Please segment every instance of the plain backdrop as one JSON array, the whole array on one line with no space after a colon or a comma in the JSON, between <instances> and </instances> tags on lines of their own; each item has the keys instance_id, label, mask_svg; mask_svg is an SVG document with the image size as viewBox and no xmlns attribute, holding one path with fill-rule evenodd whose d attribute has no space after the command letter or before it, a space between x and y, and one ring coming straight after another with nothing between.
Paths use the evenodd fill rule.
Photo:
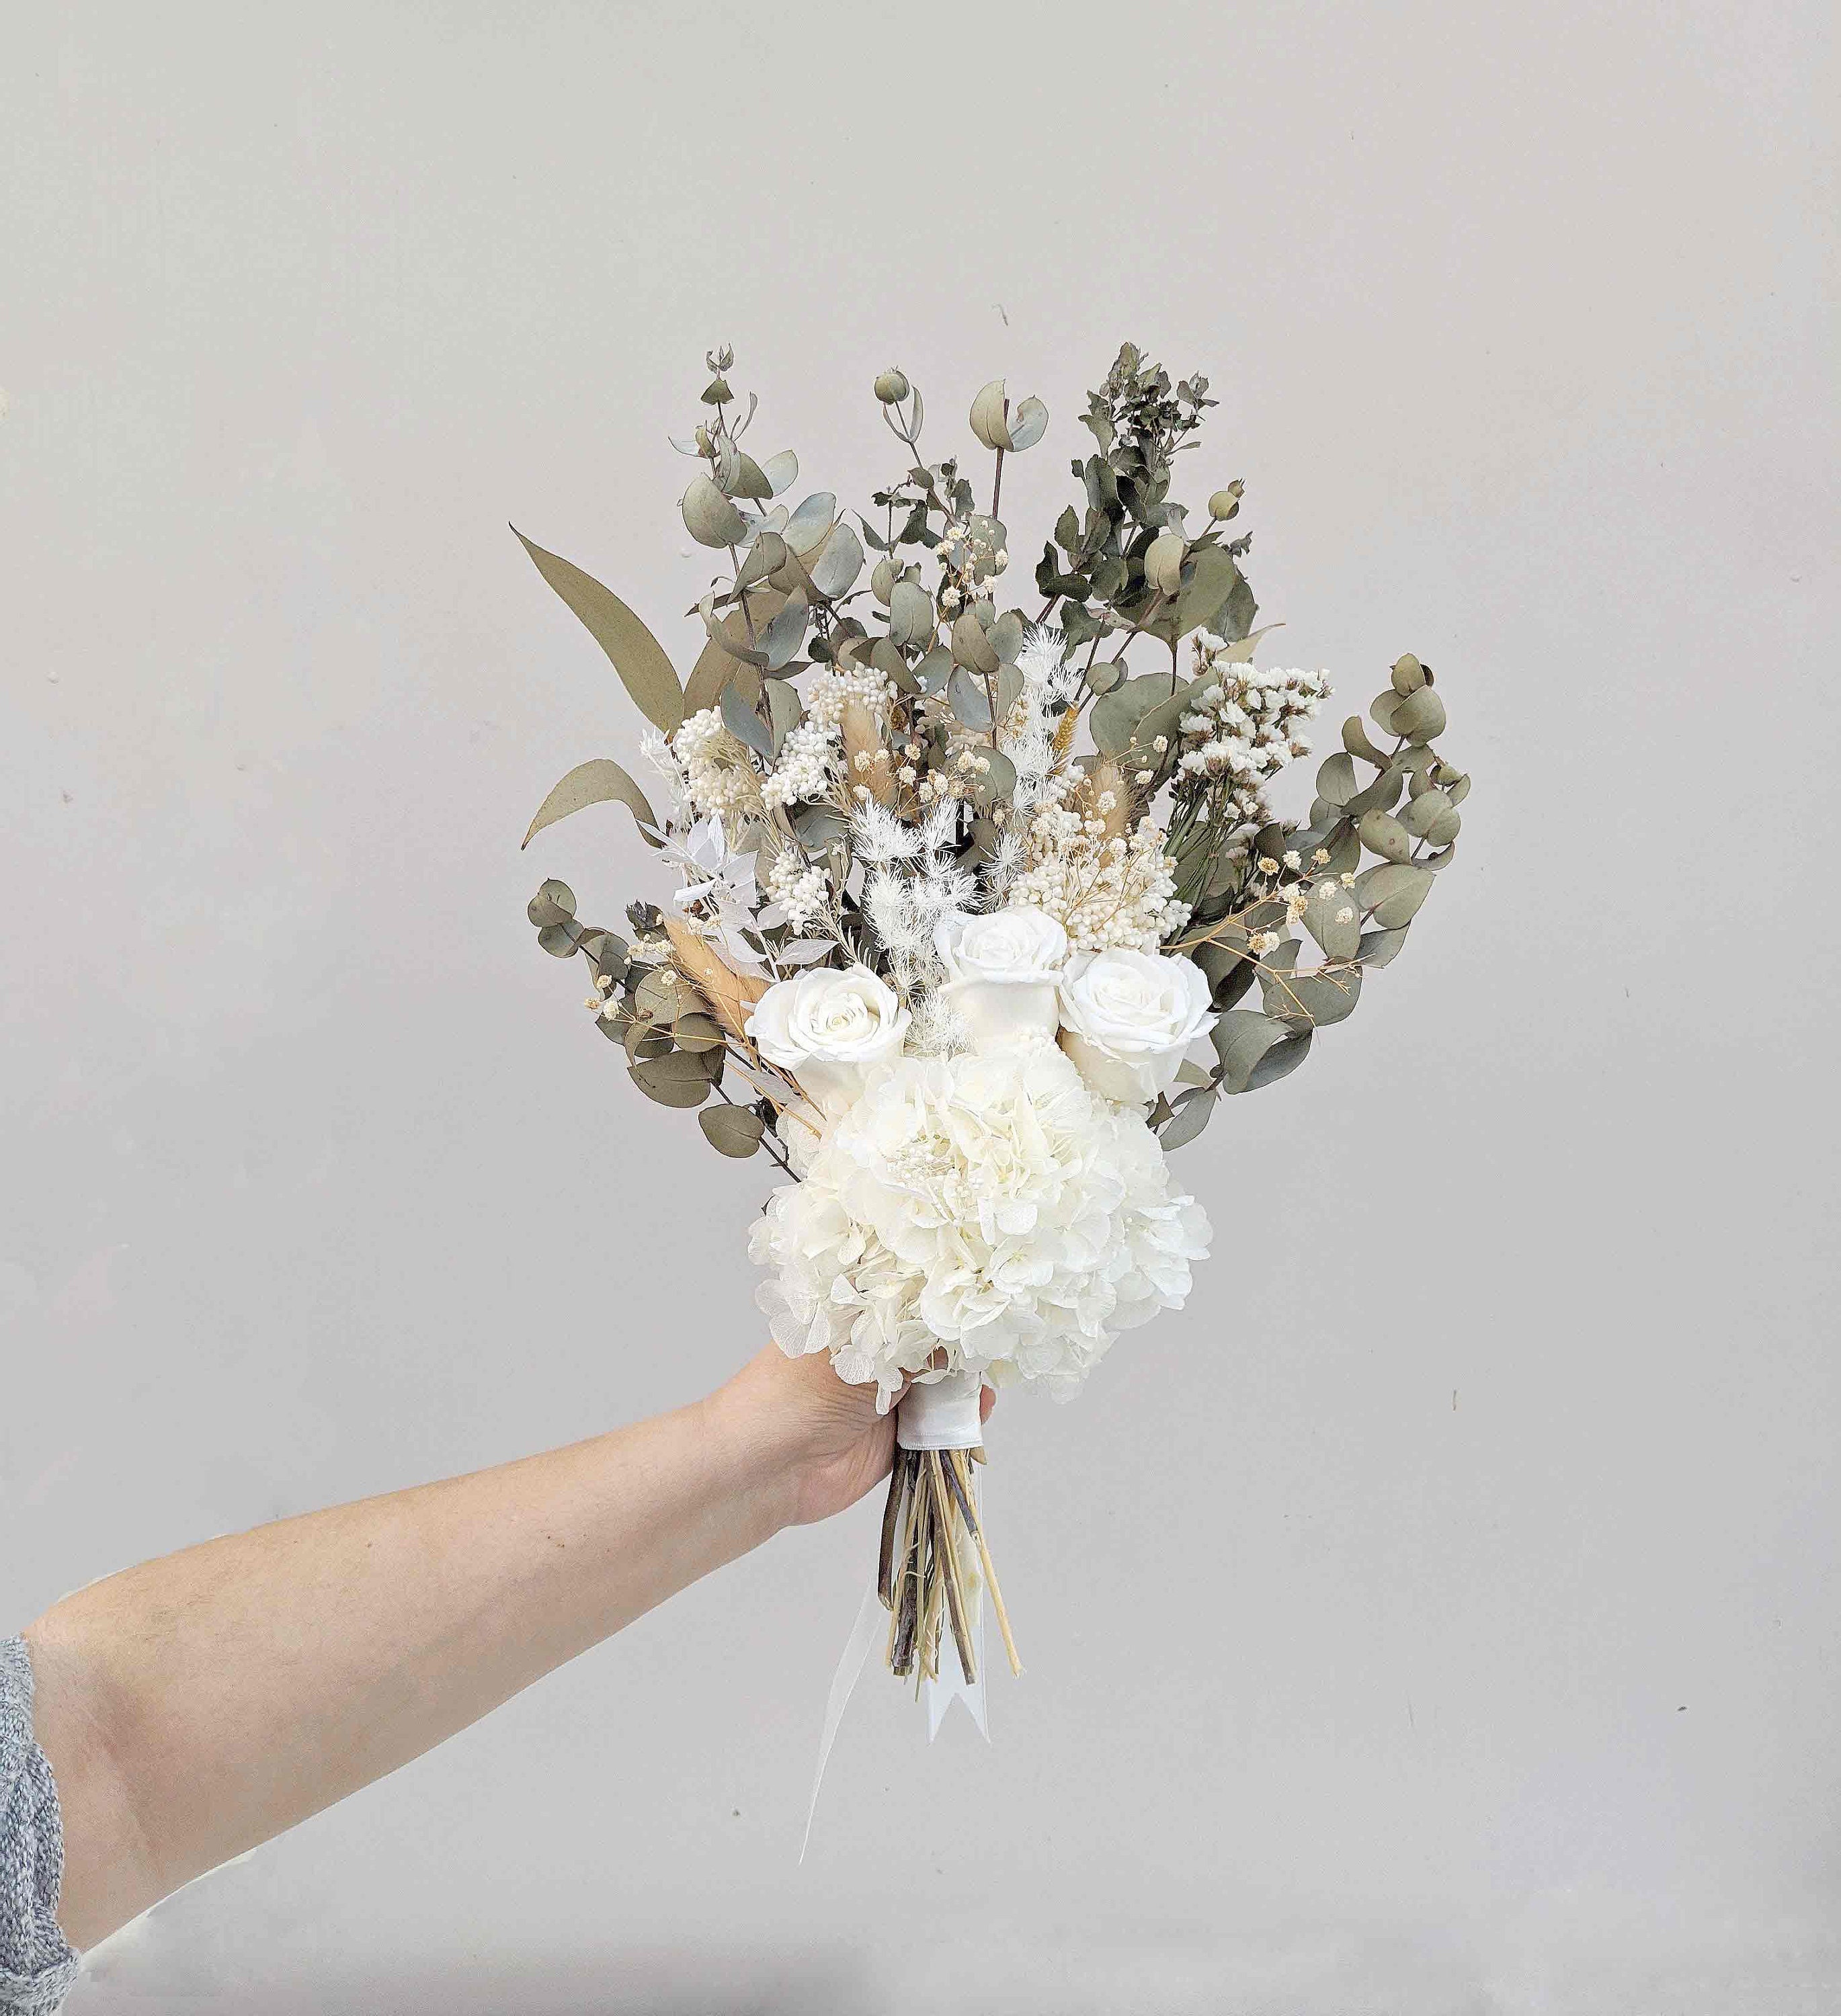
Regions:
<instances>
[{"instance_id":1,"label":"plain backdrop","mask_svg":"<svg viewBox=\"0 0 1841 2016\"><path fill-rule=\"evenodd\" d=\"M988 377L1046 398L1047 442L1011 466L1005 516L1032 562L1083 451L1083 398L1129 337L1221 402L1182 488L1197 497L1234 477L1280 662L1325 666L1358 710L1411 648L1438 670L1467 828L1405 955L1282 1086L1231 1103L1183 1164L1219 1230L1216 1255L1182 1314L1133 1336L1065 1409L1010 1396L993 1431L994 1521L1028 1670L995 1687L989 1749L957 1718L927 1749L911 1700L866 1676L832 1763L812 1853L794 1861L828 1675L851 1622L877 1516L787 1535L668 1605L429 1758L197 1885L94 1957L73 2010L202 2011L1810 2012L1841 1999L1835 1352L1836 333L1828 11L1813 4L928 8L521 4L10 9L0 48L0 1625L133 1560L280 1515L506 1458L663 1407L708 1388L755 1347L745 1232L769 1177L711 1156L687 1116L649 1106L578 1005L582 971L538 951L523 905L546 875L576 888L585 915L658 891L654 866L616 808L517 844L562 772L595 754L632 758L638 720L592 642L547 592L506 526L602 574L688 667L704 571L673 507L686 470L666 434L689 431L712 344L733 343L755 443L795 446L805 487L866 493L898 472L869 384L898 362L924 387L935 453L969 446L965 412Z\"/></svg>"}]
</instances>

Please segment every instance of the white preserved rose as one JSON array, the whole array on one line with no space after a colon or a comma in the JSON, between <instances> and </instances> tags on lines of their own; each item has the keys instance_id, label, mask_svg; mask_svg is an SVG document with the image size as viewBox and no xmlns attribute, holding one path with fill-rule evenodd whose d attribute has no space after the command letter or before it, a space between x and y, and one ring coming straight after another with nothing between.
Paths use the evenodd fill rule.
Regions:
<instances>
[{"instance_id":1,"label":"white preserved rose","mask_svg":"<svg viewBox=\"0 0 1841 2016\"><path fill-rule=\"evenodd\" d=\"M900 1056L911 1018L892 989L868 967L859 964L845 970L813 969L770 986L754 1006L748 1025L748 1034L764 1058L793 1076L809 1099L828 1117L842 1111L859 1095L868 1070Z\"/></svg>"},{"instance_id":2,"label":"white preserved rose","mask_svg":"<svg viewBox=\"0 0 1841 2016\"><path fill-rule=\"evenodd\" d=\"M1201 1208L1173 1184L1162 1148L1140 1118L1096 1099L1059 1049L1046 1044L946 1058L909 1057L871 1074L861 1099L832 1125L810 1158L803 1181L775 1190L750 1237L752 1258L776 1270L756 1294L776 1342L789 1355L827 1350L844 1381L877 1383L881 1408L944 1347L946 1371L976 1372L993 1384L1038 1379L1060 1398L1069 1398L1118 1334L1186 1299L1193 1262L1205 1256L1210 1230Z\"/></svg>"},{"instance_id":3,"label":"white preserved rose","mask_svg":"<svg viewBox=\"0 0 1841 2016\"><path fill-rule=\"evenodd\" d=\"M1147 1107L1173 1084L1187 1047L1212 1028L1215 1020L1207 977L1193 961L1182 956L1115 949L1078 957L1069 964L1060 988L1061 1043L1093 1090L1121 1103Z\"/></svg>"},{"instance_id":4,"label":"white preserved rose","mask_svg":"<svg viewBox=\"0 0 1841 2016\"><path fill-rule=\"evenodd\" d=\"M1039 1037L1052 1041L1058 1024L1056 988L1068 956L1068 938L1061 923L1036 908L1018 905L978 916L957 914L943 920L935 930L935 948L948 976L939 992L968 1026L974 1049L991 1049Z\"/></svg>"}]
</instances>

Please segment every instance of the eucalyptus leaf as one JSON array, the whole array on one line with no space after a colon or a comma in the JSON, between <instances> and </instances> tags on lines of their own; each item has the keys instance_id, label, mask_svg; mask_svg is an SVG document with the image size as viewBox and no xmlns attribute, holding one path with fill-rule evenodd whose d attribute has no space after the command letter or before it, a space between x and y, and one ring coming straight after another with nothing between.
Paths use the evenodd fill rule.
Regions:
<instances>
[{"instance_id":1,"label":"eucalyptus leaf","mask_svg":"<svg viewBox=\"0 0 1841 2016\"><path fill-rule=\"evenodd\" d=\"M901 579L893 585L888 601L888 628L890 639L896 646L912 647L932 638L936 631L936 614L933 598L917 583Z\"/></svg>"},{"instance_id":2,"label":"eucalyptus leaf","mask_svg":"<svg viewBox=\"0 0 1841 2016\"><path fill-rule=\"evenodd\" d=\"M989 729L993 718L989 695L983 681L961 664L953 666L946 688L948 701L956 718L967 728L980 731Z\"/></svg>"},{"instance_id":3,"label":"eucalyptus leaf","mask_svg":"<svg viewBox=\"0 0 1841 2016\"><path fill-rule=\"evenodd\" d=\"M760 467L769 484L770 496L777 497L784 492L797 478L798 466L797 454L789 449L771 456Z\"/></svg>"},{"instance_id":4,"label":"eucalyptus leaf","mask_svg":"<svg viewBox=\"0 0 1841 2016\"><path fill-rule=\"evenodd\" d=\"M1357 964L1343 963L1283 974L1261 973L1261 985L1266 1013L1276 1019L1288 1022L1304 1022L1313 1027L1330 1026L1353 1013L1360 998L1362 970Z\"/></svg>"},{"instance_id":5,"label":"eucalyptus leaf","mask_svg":"<svg viewBox=\"0 0 1841 2016\"><path fill-rule=\"evenodd\" d=\"M1328 758L1319 767L1315 783L1319 797L1328 804L1339 808L1346 804L1361 787L1355 772L1353 758L1346 752L1339 752Z\"/></svg>"},{"instance_id":6,"label":"eucalyptus leaf","mask_svg":"<svg viewBox=\"0 0 1841 2016\"><path fill-rule=\"evenodd\" d=\"M793 594L768 625L762 639L766 669L776 671L790 664L804 643L811 612L803 593Z\"/></svg>"},{"instance_id":7,"label":"eucalyptus leaf","mask_svg":"<svg viewBox=\"0 0 1841 2016\"><path fill-rule=\"evenodd\" d=\"M808 569L815 589L828 600L834 600L848 592L860 574L865 560L864 549L854 529L847 521L838 520L816 560L810 563Z\"/></svg>"},{"instance_id":8,"label":"eucalyptus leaf","mask_svg":"<svg viewBox=\"0 0 1841 2016\"><path fill-rule=\"evenodd\" d=\"M730 732L771 765L774 754L772 733L755 710L743 700L733 685L723 689L720 703L722 720Z\"/></svg>"},{"instance_id":9,"label":"eucalyptus leaf","mask_svg":"<svg viewBox=\"0 0 1841 2016\"><path fill-rule=\"evenodd\" d=\"M712 1080L697 1057L682 1051L674 1050L667 1054L631 1064L629 1075L645 1095L659 1103L677 1107L692 1107L701 1104L710 1095Z\"/></svg>"},{"instance_id":10,"label":"eucalyptus leaf","mask_svg":"<svg viewBox=\"0 0 1841 2016\"><path fill-rule=\"evenodd\" d=\"M1441 697L1429 685L1422 685L1403 697L1397 698L1391 714L1391 732L1421 743L1429 741L1443 732L1446 725L1446 713Z\"/></svg>"},{"instance_id":11,"label":"eucalyptus leaf","mask_svg":"<svg viewBox=\"0 0 1841 2016\"><path fill-rule=\"evenodd\" d=\"M1425 900L1432 882L1432 872L1423 865L1389 862L1380 863L1364 871L1356 880L1355 891L1360 906L1370 913L1374 924L1390 931L1408 923Z\"/></svg>"},{"instance_id":12,"label":"eucalyptus leaf","mask_svg":"<svg viewBox=\"0 0 1841 2016\"><path fill-rule=\"evenodd\" d=\"M759 1115L748 1108L724 1105L709 1107L699 1114L699 1125L706 1138L719 1153L736 1158L746 1158L758 1151L765 1132L765 1124Z\"/></svg>"},{"instance_id":13,"label":"eucalyptus leaf","mask_svg":"<svg viewBox=\"0 0 1841 2016\"><path fill-rule=\"evenodd\" d=\"M709 473L700 473L692 479L679 503L685 526L698 543L716 549L737 545L746 534L747 524L736 506Z\"/></svg>"},{"instance_id":14,"label":"eucalyptus leaf","mask_svg":"<svg viewBox=\"0 0 1841 2016\"><path fill-rule=\"evenodd\" d=\"M1353 889L1345 889L1337 880L1314 883L1306 904L1302 921L1308 931L1328 957L1336 959L1352 959L1358 951L1361 934L1360 913Z\"/></svg>"},{"instance_id":15,"label":"eucalyptus leaf","mask_svg":"<svg viewBox=\"0 0 1841 2016\"><path fill-rule=\"evenodd\" d=\"M571 563L535 545L512 527L542 577L595 637L646 718L668 733L678 725L684 715L683 693L668 654L637 615L602 584Z\"/></svg>"},{"instance_id":16,"label":"eucalyptus leaf","mask_svg":"<svg viewBox=\"0 0 1841 2016\"><path fill-rule=\"evenodd\" d=\"M521 845L526 847L539 831L591 804L612 801L624 803L632 812L643 837L655 849L661 845L656 815L639 787L621 766L608 758L587 761L567 773L548 794L530 825Z\"/></svg>"},{"instance_id":17,"label":"eucalyptus leaf","mask_svg":"<svg viewBox=\"0 0 1841 2016\"><path fill-rule=\"evenodd\" d=\"M1201 627L1220 630L1215 620L1243 580L1233 558L1220 546L1202 548L1194 556L1190 578L1176 599L1175 628L1179 637ZM1239 634L1245 635L1246 625L1242 625Z\"/></svg>"},{"instance_id":18,"label":"eucalyptus leaf","mask_svg":"<svg viewBox=\"0 0 1841 2016\"><path fill-rule=\"evenodd\" d=\"M1357 954L1364 967L1378 968L1389 963L1403 945L1408 934L1407 927L1395 929L1371 931L1361 934Z\"/></svg>"},{"instance_id":19,"label":"eucalyptus leaf","mask_svg":"<svg viewBox=\"0 0 1841 2016\"><path fill-rule=\"evenodd\" d=\"M1144 674L1127 678L1096 702L1090 718L1090 727L1096 747L1105 755L1117 756L1129 744L1138 724L1150 711L1169 696L1169 681L1166 674Z\"/></svg>"},{"instance_id":20,"label":"eucalyptus leaf","mask_svg":"<svg viewBox=\"0 0 1841 2016\"><path fill-rule=\"evenodd\" d=\"M1212 1116L1220 1096L1210 1084L1204 1088L1191 1087L1175 1101L1173 1118L1159 1131L1158 1139L1166 1154L1189 1143L1202 1133Z\"/></svg>"},{"instance_id":21,"label":"eucalyptus leaf","mask_svg":"<svg viewBox=\"0 0 1841 2016\"><path fill-rule=\"evenodd\" d=\"M1284 1024L1256 1010L1234 1009L1219 1017L1210 1036L1222 1067L1222 1089L1230 1094L1251 1089L1252 1075L1263 1057L1274 1048L1292 1039L1295 1032Z\"/></svg>"},{"instance_id":22,"label":"eucalyptus leaf","mask_svg":"<svg viewBox=\"0 0 1841 2016\"><path fill-rule=\"evenodd\" d=\"M836 520L837 498L833 492L816 492L804 499L791 517L782 534L791 553L803 556L816 551L826 538Z\"/></svg>"},{"instance_id":23,"label":"eucalyptus leaf","mask_svg":"<svg viewBox=\"0 0 1841 2016\"><path fill-rule=\"evenodd\" d=\"M566 959L573 957L578 949L576 927L566 923L546 927L539 931L536 939L542 949L553 956Z\"/></svg>"},{"instance_id":24,"label":"eucalyptus leaf","mask_svg":"<svg viewBox=\"0 0 1841 2016\"><path fill-rule=\"evenodd\" d=\"M573 891L562 881L553 879L545 880L527 907L528 919L532 925L540 929L562 925L574 919L577 904Z\"/></svg>"},{"instance_id":25,"label":"eucalyptus leaf","mask_svg":"<svg viewBox=\"0 0 1841 2016\"><path fill-rule=\"evenodd\" d=\"M1407 863L1412 859L1413 837L1404 826L1389 812L1371 809L1361 816L1356 830L1364 847L1392 862Z\"/></svg>"}]
</instances>

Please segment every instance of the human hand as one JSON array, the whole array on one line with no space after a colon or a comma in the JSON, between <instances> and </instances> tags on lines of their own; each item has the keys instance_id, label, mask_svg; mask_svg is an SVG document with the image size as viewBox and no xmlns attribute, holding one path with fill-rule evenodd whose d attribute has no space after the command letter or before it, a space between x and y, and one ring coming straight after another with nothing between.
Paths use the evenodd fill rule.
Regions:
<instances>
[{"instance_id":1,"label":"human hand","mask_svg":"<svg viewBox=\"0 0 1841 2016\"><path fill-rule=\"evenodd\" d=\"M769 1342L712 1397L711 1403L737 1425L776 1507L776 1524L807 1524L831 1516L856 1502L890 1472L894 1445L895 1409L877 1415L874 1383L852 1387L840 1379L823 1352L791 1359ZM981 1420L988 1418L996 1396L988 1386L981 1394Z\"/></svg>"}]
</instances>

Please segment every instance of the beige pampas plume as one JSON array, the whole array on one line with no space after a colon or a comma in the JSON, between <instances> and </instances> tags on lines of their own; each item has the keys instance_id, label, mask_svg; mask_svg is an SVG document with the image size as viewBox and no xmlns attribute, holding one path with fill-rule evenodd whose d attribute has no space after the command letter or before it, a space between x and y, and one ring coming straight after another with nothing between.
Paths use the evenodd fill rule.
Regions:
<instances>
[{"instance_id":1,"label":"beige pampas plume","mask_svg":"<svg viewBox=\"0 0 1841 2016\"><path fill-rule=\"evenodd\" d=\"M894 765L870 707L860 699L851 698L844 707L841 725L846 764L846 786L853 797L856 786L866 786L874 799L885 807L893 806L897 794Z\"/></svg>"},{"instance_id":2,"label":"beige pampas plume","mask_svg":"<svg viewBox=\"0 0 1841 2016\"><path fill-rule=\"evenodd\" d=\"M691 926L679 919L667 917L663 921L679 970L705 999L717 1021L732 1035L745 1040L748 1018L753 1007L767 990L769 982L760 977L740 974L732 970Z\"/></svg>"}]
</instances>

